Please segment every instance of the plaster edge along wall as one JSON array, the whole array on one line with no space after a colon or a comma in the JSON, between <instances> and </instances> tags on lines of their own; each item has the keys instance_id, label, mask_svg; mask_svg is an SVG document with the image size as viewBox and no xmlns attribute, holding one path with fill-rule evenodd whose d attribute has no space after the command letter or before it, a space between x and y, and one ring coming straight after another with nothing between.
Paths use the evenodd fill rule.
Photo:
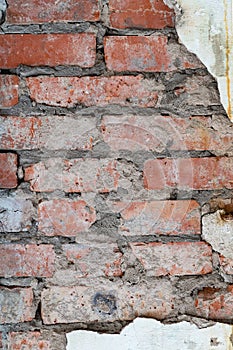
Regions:
<instances>
[{"instance_id":1,"label":"plaster edge along wall","mask_svg":"<svg viewBox=\"0 0 233 350\"><path fill-rule=\"evenodd\" d=\"M233 121L233 5L232 0L219 0L219 1L205 0L207 1L197 0L190 1L186 0L164 0L167 5L175 10L176 14L176 28L180 40L187 48L191 52L195 53L204 64L210 72L217 80L222 103L231 121Z\"/></svg>"}]
</instances>

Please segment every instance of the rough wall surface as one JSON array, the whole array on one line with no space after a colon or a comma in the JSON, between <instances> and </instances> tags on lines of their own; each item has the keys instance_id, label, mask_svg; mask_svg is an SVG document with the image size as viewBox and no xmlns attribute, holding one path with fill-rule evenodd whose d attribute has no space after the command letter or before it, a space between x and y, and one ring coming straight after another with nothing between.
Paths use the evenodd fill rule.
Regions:
<instances>
[{"instance_id":1,"label":"rough wall surface","mask_svg":"<svg viewBox=\"0 0 233 350\"><path fill-rule=\"evenodd\" d=\"M63 350L67 347L65 333L79 329L99 330L111 333L118 332L137 317L149 317L169 323L185 320L205 327L206 320L232 323L233 287L233 257L227 248L229 241L220 238L226 233L229 240L232 224L233 152L232 143L233 127L221 104L216 82L199 59L179 43L174 24L174 13L160 0L142 1L136 0L36 1L8 0L7 20L0 35L0 87L1 91L0 158L0 229L1 233L0 258L0 347L5 350L38 349ZM214 234L215 225L218 229L216 238Z\"/></svg>"},{"instance_id":2,"label":"rough wall surface","mask_svg":"<svg viewBox=\"0 0 233 350\"><path fill-rule=\"evenodd\" d=\"M189 50L197 55L208 69L211 74L217 79L221 100L229 117L233 122L233 45L233 4L232 0L221 0L217 1L207 0L206 1L200 0L186 1L188 0L164 0L168 5L176 11L177 16L176 27L178 34L180 40Z\"/></svg>"}]
</instances>

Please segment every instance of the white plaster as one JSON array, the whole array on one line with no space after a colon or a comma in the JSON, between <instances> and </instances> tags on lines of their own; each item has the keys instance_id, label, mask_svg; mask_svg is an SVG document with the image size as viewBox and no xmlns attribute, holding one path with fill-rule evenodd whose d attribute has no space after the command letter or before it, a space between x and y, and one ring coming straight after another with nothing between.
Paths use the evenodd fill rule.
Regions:
<instances>
[{"instance_id":1,"label":"white plaster","mask_svg":"<svg viewBox=\"0 0 233 350\"><path fill-rule=\"evenodd\" d=\"M233 0L164 0L169 6L175 9L177 15L176 26L177 31L180 41L186 46L188 50L196 54L210 72L217 80L222 104L232 122L233 120L233 14Z\"/></svg>"},{"instance_id":2,"label":"white plaster","mask_svg":"<svg viewBox=\"0 0 233 350\"><path fill-rule=\"evenodd\" d=\"M176 324L168 325L164 325L158 321L150 319L137 318L135 321L123 329L120 335L99 334L95 332L85 331L81 330L72 332L67 334L67 338L68 342L67 346L67 350L108 350L106 349L115 350L195 350L232 350L233 348L230 339L232 331L232 326L224 324L218 323L211 327L199 329L193 324L187 322L183 322Z\"/></svg>"},{"instance_id":3,"label":"white plaster","mask_svg":"<svg viewBox=\"0 0 233 350\"><path fill-rule=\"evenodd\" d=\"M211 244L212 248L216 251L220 253L227 258L233 259L233 220L225 220L220 216L225 212L219 210L214 213L208 214L202 217L202 238L207 242Z\"/></svg>"}]
</instances>

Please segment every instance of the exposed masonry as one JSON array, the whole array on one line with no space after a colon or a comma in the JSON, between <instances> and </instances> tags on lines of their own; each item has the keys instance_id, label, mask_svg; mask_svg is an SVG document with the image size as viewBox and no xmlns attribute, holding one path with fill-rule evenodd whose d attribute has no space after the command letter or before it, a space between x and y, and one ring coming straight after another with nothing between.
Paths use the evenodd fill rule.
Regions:
<instances>
[{"instance_id":1,"label":"exposed masonry","mask_svg":"<svg viewBox=\"0 0 233 350\"><path fill-rule=\"evenodd\" d=\"M196 0L189 3L182 0L164 0L168 5L176 11L176 28L181 42L192 52L196 54L205 65L209 71L217 79L221 100L226 111L231 121L233 120L233 88L232 79L233 71L232 48L233 31L232 24L233 5L232 0L212 1L206 1Z\"/></svg>"},{"instance_id":2,"label":"exposed masonry","mask_svg":"<svg viewBox=\"0 0 233 350\"><path fill-rule=\"evenodd\" d=\"M207 320L232 324L233 283L232 257L221 235L231 232L232 211L230 206L233 186L232 163L232 126L221 104L216 82L202 63L179 42L174 25L174 13L160 1L150 1L159 7L158 11L145 2L143 11L151 17L143 24L135 9L124 8L124 1L86 1L87 11L78 17L72 16L70 8L63 9L68 15L64 23L49 2L50 13L39 13L34 0L35 11L13 17L13 0L9 2L8 16L1 36L1 57L9 56L11 61L1 61L1 94L0 215L0 272L1 276L0 303L2 349L16 349L20 346L61 350L66 348L66 333L80 329L116 333L137 317L150 317L168 324L186 320L205 328ZM58 23L48 23L58 15ZM31 43L36 46L38 51L30 50Z\"/></svg>"}]
</instances>

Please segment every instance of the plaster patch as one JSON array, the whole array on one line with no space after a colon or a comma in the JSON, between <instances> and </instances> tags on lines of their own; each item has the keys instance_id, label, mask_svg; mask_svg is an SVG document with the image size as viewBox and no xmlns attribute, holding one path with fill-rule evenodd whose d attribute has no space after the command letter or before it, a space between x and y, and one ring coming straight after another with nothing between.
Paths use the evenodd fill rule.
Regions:
<instances>
[{"instance_id":1,"label":"plaster patch","mask_svg":"<svg viewBox=\"0 0 233 350\"><path fill-rule=\"evenodd\" d=\"M164 325L158 321L150 319L137 318L135 321L123 329L120 335L100 334L94 332L79 330L67 334L67 338L68 342L67 346L67 350L88 350L92 349L99 350L105 349L118 350L165 350L169 349L176 350L198 350L202 349L209 350L232 350L233 348L230 338L232 331L232 326L224 324L218 323L211 327L199 329L193 324L187 322L183 322L176 324L168 325Z\"/></svg>"},{"instance_id":2,"label":"plaster patch","mask_svg":"<svg viewBox=\"0 0 233 350\"><path fill-rule=\"evenodd\" d=\"M202 217L202 238L211 245L214 250L220 253L227 258L233 259L233 234L232 236L233 228L233 220L224 220L221 216L223 210L219 210L214 213L208 214Z\"/></svg>"},{"instance_id":3,"label":"plaster patch","mask_svg":"<svg viewBox=\"0 0 233 350\"><path fill-rule=\"evenodd\" d=\"M217 80L222 103L231 121L233 121L233 21L233 4L232 0L171 0L163 0L167 5L175 10L176 14L176 28L180 41L186 46L188 50L196 54L210 72Z\"/></svg>"}]
</instances>

